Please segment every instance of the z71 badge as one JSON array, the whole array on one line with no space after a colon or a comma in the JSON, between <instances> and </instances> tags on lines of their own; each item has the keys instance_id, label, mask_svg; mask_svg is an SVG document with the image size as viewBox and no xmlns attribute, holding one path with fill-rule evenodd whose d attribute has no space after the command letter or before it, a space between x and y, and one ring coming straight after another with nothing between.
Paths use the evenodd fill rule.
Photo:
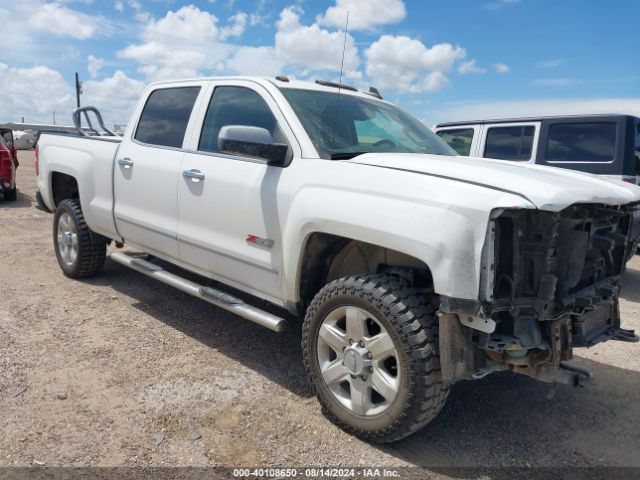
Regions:
<instances>
[{"instance_id":1,"label":"z71 badge","mask_svg":"<svg viewBox=\"0 0 640 480\"><path fill-rule=\"evenodd\" d=\"M274 240L260 237L252 234L249 234L246 239L248 243L271 249L274 245Z\"/></svg>"}]
</instances>

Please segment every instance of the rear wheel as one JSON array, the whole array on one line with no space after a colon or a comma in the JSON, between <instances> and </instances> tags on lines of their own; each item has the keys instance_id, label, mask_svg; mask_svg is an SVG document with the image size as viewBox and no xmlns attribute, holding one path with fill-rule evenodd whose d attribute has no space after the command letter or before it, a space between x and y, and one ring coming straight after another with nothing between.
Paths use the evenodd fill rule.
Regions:
<instances>
[{"instance_id":1,"label":"rear wheel","mask_svg":"<svg viewBox=\"0 0 640 480\"><path fill-rule=\"evenodd\" d=\"M103 267L106 255L106 249L107 239L91 231L86 223L78 199L66 199L59 204L54 214L53 235L55 250L58 262L65 275L71 278L81 278L90 276L98 272Z\"/></svg>"},{"instance_id":2,"label":"rear wheel","mask_svg":"<svg viewBox=\"0 0 640 480\"><path fill-rule=\"evenodd\" d=\"M4 200L7 201L16 201L17 199L17 188L13 188L15 189L7 190L4 193Z\"/></svg>"},{"instance_id":3,"label":"rear wheel","mask_svg":"<svg viewBox=\"0 0 640 480\"><path fill-rule=\"evenodd\" d=\"M337 280L326 286L316 295L306 314L303 329L303 353L305 366L315 392L327 416L344 430L370 441L387 442L398 440L418 430L435 417L445 402L448 390L442 385L438 353L437 322L434 309L427 300L394 276L382 275L353 276Z\"/></svg>"}]
</instances>

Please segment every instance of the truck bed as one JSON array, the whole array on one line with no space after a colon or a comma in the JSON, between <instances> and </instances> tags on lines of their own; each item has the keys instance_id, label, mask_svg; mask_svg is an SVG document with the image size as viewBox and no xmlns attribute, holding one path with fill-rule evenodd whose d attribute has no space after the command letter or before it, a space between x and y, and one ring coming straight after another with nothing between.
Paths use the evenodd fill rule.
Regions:
<instances>
[{"instance_id":1,"label":"truck bed","mask_svg":"<svg viewBox=\"0 0 640 480\"><path fill-rule=\"evenodd\" d=\"M68 174L77 180L80 200L87 225L94 231L110 238L118 238L112 211L113 203L113 167L117 151L122 137L102 136L86 136L76 133L43 133L38 142L38 188L47 207L51 210L55 210L58 200L52 194L52 183L59 180L59 174ZM50 172L59 172L54 175Z\"/></svg>"}]
</instances>

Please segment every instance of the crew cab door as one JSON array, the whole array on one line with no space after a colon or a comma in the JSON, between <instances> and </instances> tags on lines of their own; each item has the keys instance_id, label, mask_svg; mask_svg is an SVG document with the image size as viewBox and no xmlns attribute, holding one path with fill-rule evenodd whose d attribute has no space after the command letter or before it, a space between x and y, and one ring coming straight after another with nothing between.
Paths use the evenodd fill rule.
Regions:
<instances>
[{"instance_id":1,"label":"crew cab door","mask_svg":"<svg viewBox=\"0 0 640 480\"><path fill-rule=\"evenodd\" d=\"M283 186L289 168L268 166L266 159L220 151L218 141L219 130L228 125L260 127L268 130L275 142L289 144L288 156L299 155L299 146L294 145L295 139L276 103L265 88L254 82L236 80L231 83L223 81L214 81L210 87L210 100L198 115L200 128L195 128L190 147L182 163L178 192L179 219L178 236L181 260L203 274L276 302L280 296L282 261L281 221L286 203Z\"/></svg>"},{"instance_id":2,"label":"crew cab door","mask_svg":"<svg viewBox=\"0 0 640 480\"><path fill-rule=\"evenodd\" d=\"M147 251L154 252L175 258L179 256L177 239L178 213L177 193L180 176L180 165L184 155L183 144L189 130L191 114L203 85L199 83L189 83L174 87L159 87L149 92L143 105L138 107L138 122L127 132L117 153L114 168L114 216L118 232L126 241Z\"/></svg>"}]
</instances>

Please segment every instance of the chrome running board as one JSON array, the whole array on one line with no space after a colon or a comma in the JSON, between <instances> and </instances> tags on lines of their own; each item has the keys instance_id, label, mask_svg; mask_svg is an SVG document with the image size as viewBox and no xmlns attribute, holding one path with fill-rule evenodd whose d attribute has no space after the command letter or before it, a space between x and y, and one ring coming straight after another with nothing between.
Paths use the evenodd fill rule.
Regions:
<instances>
[{"instance_id":1,"label":"chrome running board","mask_svg":"<svg viewBox=\"0 0 640 480\"><path fill-rule=\"evenodd\" d=\"M110 255L111 260L165 283L193 296L206 301L218 307L233 313L243 318L254 322L276 332L286 331L287 323L285 319L259 309L248 304L243 301L217 289L203 286L167 271L161 267L143 259L134 257L122 252L115 252Z\"/></svg>"}]
</instances>

